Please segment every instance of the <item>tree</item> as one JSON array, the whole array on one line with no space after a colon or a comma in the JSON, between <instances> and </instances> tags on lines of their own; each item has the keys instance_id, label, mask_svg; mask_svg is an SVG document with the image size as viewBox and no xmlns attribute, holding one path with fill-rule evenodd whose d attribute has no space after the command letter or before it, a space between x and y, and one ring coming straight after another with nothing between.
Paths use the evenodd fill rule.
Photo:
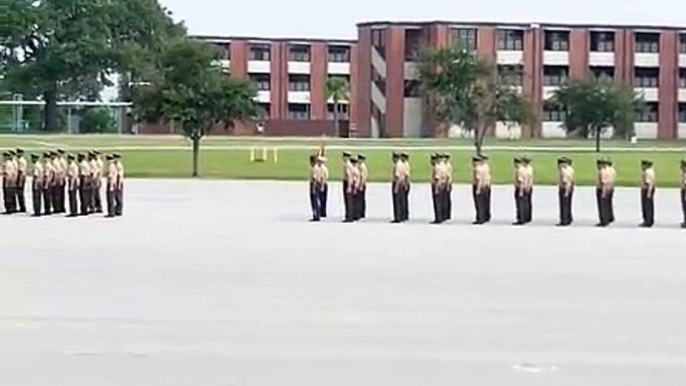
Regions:
<instances>
[{"instance_id":1,"label":"tree","mask_svg":"<svg viewBox=\"0 0 686 386\"><path fill-rule=\"evenodd\" d=\"M601 151L601 138L608 128L614 127L616 136L628 136L633 134L633 123L637 113L643 111L644 105L643 98L629 88L612 81L596 79L590 76L584 79L572 80L555 91L553 97L549 102L552 106L565 112L565 118L563 122L564 129L571 135L575 135L586 138L594 136L596 144L596 153Z\"/></svg>"},{"instance_id":2,"label":"tree","mask_svg":"<svg viewBox=\"0 0 686 386\"><path fill-rule=\"evenodd\" d=\"M107 108L97 107L92 108L85 108L80 112L81 117L79 131L81 133L117 133L117 123Z\"/></svg>"},{"instance_id":3,"label":"tree","mask_svg":"<svg viewBox=\"0 0 686 386\"><path fill-rule=\"evenodd\" d=\"M108 76L115 72L130 71L146 60L147 53L157 51L166 39L183 33L182 26L174 24L166 10L155 0L120 1L102 0L11 0L7 8L9 24L1 30L2 51L0 60L7 65L6 72L13 91L36 97L41 96L46 103L44 121L46 130L57 130L57 101L66 96L75 99L99 93L101 87L111 85Z\"/></svg>"},{"instance_id":4,"label":"tree","mask_svg":"<svg viewBox=\"0 0 686 386\"><path fill-rule=\"evenodd\" d=\"M349 92L350 88L348 82L345 78L333 76L327 79L325 86L325 91L327 99L332 99L334 107L333 117L334 119L335 135L340 137L340 118L339 114L340 112L340 102L349 98Z\"/></svg>"},{"instance_id":5,"label":"tree","mask_svg":"<svg viewBox=\"0 0 686 386\"><path fill-rule=\"evenodd\" d=\"M454 124L474 134L474 144L477 154L482 154L484 138L489 128L494 127L499 121L509 125L526 123L531 115L527 100L520 94L516 87L497 75L494 67L471 51L456 47L443 49L426 51L420 55L420 87L429 107L430 115L446 128Z\"/></svg>"},{"instance_id":6,"label":"tree","mask_svg":"<svg viewBox=\"0 0 686 386\"><path fill-rule=\"evenodd\" d=\"M150 79L150 85L134 89L133 95L134 111L140 120L174 122L180 124L184 134L192 141L193 177L199 176L199 155L201 139L207 135L216 124L223 124L225 128L232 126L238 121L245 121L254 118L260 114L259 105L254 101L256 90L251 82L233 79L223 74L221 68L215 64L218 53L206 44L197 41L182 39L170 45L161 56L159 73Z\"/></svg>"}]
</instances>

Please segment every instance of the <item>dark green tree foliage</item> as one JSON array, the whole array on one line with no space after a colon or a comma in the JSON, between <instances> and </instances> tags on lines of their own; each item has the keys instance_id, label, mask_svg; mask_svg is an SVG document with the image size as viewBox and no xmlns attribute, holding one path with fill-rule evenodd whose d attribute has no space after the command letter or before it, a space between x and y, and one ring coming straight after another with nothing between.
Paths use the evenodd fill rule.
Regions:
<instances>
[{"instance_id":1,"label":"dark green tree foliage","mask_svg":"<svg viewBox=\"0 0 686 386\"><path fill-rule=\"evenodd\" d=\"M549 102L554 106L565 111L567 115L562 125L569 134L585 138L594 137L596 142L596 151L601 152L601 137L610 127L614 128L616 136L630 136L633 132L633 123L637 114L645 107L643 99L631 89L611 81L599 80L590 76L585 79L579 80L572 80L555 91L553 97Z\"/></svg>"},{"instance_id":2,"label":"dark green tree foliage","mask_svg":"<svg viewBox=\"0 0 686 386\"><path fill-rule=\"evenodd\" d=\"M56 102L60 99L91 98L99 93L102 86L110 86L107 76L115 72L144 72L147 66L146 59L157 54L168 39L183 34L183 28L173 23L167 11L154 0L11 0L8 6L7 23L0 31L3 44L2 61L12 91L24 93L27 97L41 97L46 101L45 116L45 128L52 131L58 129Z\"/></svg>"},{"instance_id":3,"label":"dark green tree foliage","mask_svg":"<svg viewBox=\"0 0 686 386\"><path fill-rule=\"evenodd\" d=\"M193 177L198 175L200 141L218 124L223 124L225 128L231 127L238 121L244 121L253 119L260 115L260 109L255 100L256 90L252 82L232 79L222 73L221 68L216 65L217 53L211 46L197 41L182 39L168 47L161 55L159 72L148 85L134 89L133 96L135 113L139 119L154 122L162 120L180 125L185 136L191 140L193 152Z\"/></svg>"},{"instance_id":4,"label":"dark green tree foliage","mask_svg":"<svg viewBox=\"0 0 686 386\"><path fill-rule=\"evenodd\" d=\"M117 131L116 122L107 108L97 107L93 107L91 108L85 108L80 111L79 114L81 118L79 125L79 133L116 133Z\"/></svg>"}]
</instances>

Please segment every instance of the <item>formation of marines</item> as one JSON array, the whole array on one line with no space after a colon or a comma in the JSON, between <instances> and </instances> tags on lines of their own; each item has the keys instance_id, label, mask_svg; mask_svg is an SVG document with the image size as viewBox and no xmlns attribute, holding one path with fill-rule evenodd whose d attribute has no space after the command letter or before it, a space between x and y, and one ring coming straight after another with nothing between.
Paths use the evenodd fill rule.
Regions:
<instances>
[{"instance_id":1,"label":"formation of marines","mask_svg":"<svg viewBox=\"0 0 686 386\"><path fill-rule=\"evenodd\" d=\"M87 216L92 214L103 213L102 191L104 178L106 182L105 189L107 209L106 217L117 217L123 215L124 168L119 154L106 154L107 166L102 159L99 151L93 150L87 153L68 154L62 149L54 151L30 155L32 169L31 176L32 216L36 217L65 214L69 217ZM4 214L28 213L25 202L26 186L29 166L23 149L19 149L3 152L2 175Z\"/></svg>"},{"instance_id":2,"label":"formation of marines","mask_svg":"<svg viewBox=\"0 0 686 386\"><path fill-rule=\"evenodd\" d=\"M343 175L343 195L345 211L344 222L354 222L366 217L366 187L369 174L365 156L361 154L354 156L348 152L342 152ZM434 217L433 224L440 224L450 220L452 211L452 167L449 154L436 153L430 156L431 172L430 178ZM533 222L533 202L534 172L533 161L524 155L513 159L515 219L513 225L522 226ZM391 190L394 224L409 221L409 195L411 183L411 168L408 153L392 153ZM486 155L472 157L472 192L476 216L473 224L482 225L491 221L491 169ZM606 227L615 222L614 209L614 197L616 173L612 160L600 158L597 163L596 195L599 221L597 226ZM568 227L574 222L572 208L575 185L575 172L572 159L565 157L557 159L558 175L559 227ZM312 221L319 221L327 216L328 174L325 157L321 154L311 157L310 197L313 215ZM641 164L640 184L642 221L641 227L652 227L655 222L654 200L656 189L656 177L653 161L643 160ZM686 160L681 160L680 165L681 204L683 213L682 228L686 228Z\"/></svg>"}]
</instances>

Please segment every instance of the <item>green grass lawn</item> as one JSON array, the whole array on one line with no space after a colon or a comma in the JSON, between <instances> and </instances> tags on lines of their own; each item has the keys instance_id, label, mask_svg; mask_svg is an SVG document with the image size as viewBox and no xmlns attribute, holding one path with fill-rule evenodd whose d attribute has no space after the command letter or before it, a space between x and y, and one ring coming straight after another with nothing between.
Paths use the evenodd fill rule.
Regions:
<instances>
[{"instance_id":1,"label":"green grass lawn","mask_svg":"<svg viewBox=\"0 0 686 386\"><path fill-rule=\"evenodd\" d=\"M204 141L201 150L201 175L206 178L265 179L304 180L308 174L308 157L319 144L322 139L269 139L214 137ZM39 152L48 148L62 147L69 151L75 151L92 148L116 150L123 154L128 177L182 178L190 176L192 159L188 142L180 137L61 136L0 136L0 148L24 147L28 152ZM327 141L328 147L329 167L332 179L340 179L340 150L344 148L366 153L372 181L388 181L391 167L390 149L397 147L409 147L413 172L413 181L427 181L429 174L429 157L436 149L421 149L421 147L467 147L447 151L452 155L455 182L469 182L471 174L470 163L472 152L469 140L376 140L348 141ZM557 180L556 159L565 154L574 160L578 184L593 185L595 178L595 161L599 155L586 149L594 147L591 141L492 141L486 141L492 148L488 150L495 183L510 184L512 179L512 157L525 153L533 158L537 184L555 184ZM622 151L604 152L602 156L613 158L618 174L618 184L624 186L637 186L640 160L646 158L654 160L660 186L679 186L679 160L686 157L686 149L683 142L643 142L633 151L628 143L607 141L605 145L608 149L614 147ZM278 162L274 162L271 149L268 162L251 162L249 148L265 142L269 149L278 148ZM543 150L539 147L558 147L565 150ZM514 147L506 150L494 148L499 146ZM372 149L375 145L384 149Z\"/></svg>"}]
</instances>

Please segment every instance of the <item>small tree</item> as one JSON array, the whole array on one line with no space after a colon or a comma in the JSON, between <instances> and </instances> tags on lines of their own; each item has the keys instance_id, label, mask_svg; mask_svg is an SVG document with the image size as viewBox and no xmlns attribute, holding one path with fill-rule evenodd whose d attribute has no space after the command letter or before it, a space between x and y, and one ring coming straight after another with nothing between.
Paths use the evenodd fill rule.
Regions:
<instances>
[{"instance_id":1,"label":"small tree","mask_svg":"<svg viewBox=\"0 0 686 386\"><path fill-rule=\"evenodd\" d=\"M527 102L514 85L498 77L495 68L472 52L458 47L423 52L420 61L420 83L424 98L429 100L430 112L441 125L449 126L455 124L474 134L474 144L477 154L482 153L484 139L488 129L500 122L508 124L524 124L530 116Z\"/></svg>"},{"instance_id":2,"label":"small tree","mask_svg":"<svg viewBox=\"0 0 686 386\"><path fill-rule=\"evenodd\" d=\"M215 125L223 124L225 128L231 127L238 121L246 121L259 115L259 107L255 101L256 91L252 84L247 81L231 79L222 73L221 68L214 64L217 53L209 46L200 42L189 40L182 40L172 44L162 55L159 74L152 79L149 86L134 89L134 106L138 117L150 121L164 120L168 122L172 121L180 124L183 134L191 140L193 157L193 177L199 176L199 153L201 139L208 134Z\"/></svg>"},{"instance_id":3,"label":"small tree","mask_svg":"<svg viewBox=\"0 0 686 386\"><path fill-rule=\"evenodd\" d=\"M350 86L345 78L333 76L335 77L328 78L325 85L325 92L328 99L332 99L334 107L333 118L334 121L335 135L339 137L340 135L340 102L349 98L349 94Z\"/></svg>"},{"instance_id":4,"label":"small tree","mask_svg":"<svg viewBox=\"0 0 686 386\"><path fill-rule=\"evenodd\" d=\"M644 107L643 99L631 89L608 80L598 79L590 77L579 80L572 80L555 91L553 98L548 102L567 113L562 125L568 134L580 136L586 138L594 136L596 145L596 152L600 152L602 136L610 127L614 127L616 136L630 136L633 132L633 123L637 113L641 111Z\"/></svg>"}]
</instances>

